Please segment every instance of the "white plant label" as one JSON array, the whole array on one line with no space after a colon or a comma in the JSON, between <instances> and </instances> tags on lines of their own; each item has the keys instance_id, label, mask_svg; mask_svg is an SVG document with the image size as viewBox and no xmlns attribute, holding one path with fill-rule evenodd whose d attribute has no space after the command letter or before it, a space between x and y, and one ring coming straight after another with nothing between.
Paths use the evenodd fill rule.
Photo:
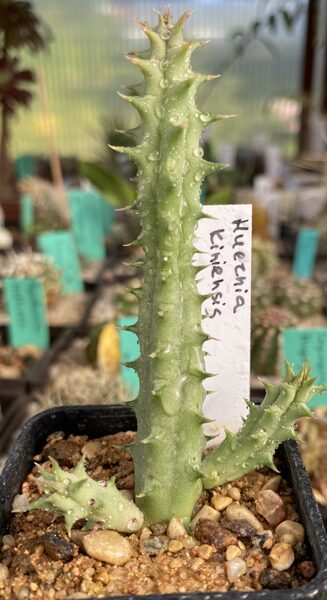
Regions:
<instances>
[{"instance_id":1,"label":"white plant label","mask_svg":"<svg viewBox=\"0 0 327 600\"><path fill-rule=\"evenodd\" d=\"M209 339L204 343L205 363L208 378L204 380L204 386L207 393L203 407L204 415L214 421L205 426L205 434L215 436L214 443L224 438L224 426L236 433L242 424L242 417L246 415L248 410L245 400L249 399L250 389L250 328L251 306L251 251L252 229L252 205L216 205L203 207L203 216L199 221L195 234L194 245L196 252L194 256L194 264L203 267L196 276L199 294L211 295L202 304L202 327Z\"/></svg>"}]
</instances>

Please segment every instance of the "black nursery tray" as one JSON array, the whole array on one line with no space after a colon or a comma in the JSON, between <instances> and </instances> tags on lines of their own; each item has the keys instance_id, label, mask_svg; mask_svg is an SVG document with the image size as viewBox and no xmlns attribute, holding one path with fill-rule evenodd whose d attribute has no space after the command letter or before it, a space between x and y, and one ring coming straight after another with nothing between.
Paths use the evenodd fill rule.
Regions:
<instances>
[{"instance_id":1,"label":"black nursery tray","mask_svg":"<svg viewBox=\"0 0 327 600\"><path fill-rule=\"evenodd\" d=\"M0 397L0 453L4 452L12 440L12 437L16 430L22 423L25 417L27 410L28 398L23 394L17 396L8 394L7 395Z\"/></svg>"},{"instance_id":2,"label":"black nursery tray","mask_svg":"<svg viewBox=\"0 0 327 600\"><path fill-rule=\"evenodd\" d=\"M33 381L34 374L37 373L44 360L49 351L45 351L40 357L35 359L27 369L20 377L16 378L0 377L0 399L8 395L16 395L26 391L28 387L27 382ZM63 334L66 331L64 327L50 327L50 348L55 347ZM0 326L0 337L6 345L8 337L7 327L3 326Z\"/></svg>"},{"instance_id":3,"label":"black nursery tray","mask_svg":"<svg viewBox=\"0 0 327 600\"><path fill-rule=\"evenodd\" d=\"M48 410L35 416L25 424L19 437L9 456L0 479L0 535L4 535L8 530L11 514L11 508L14 496L21 492L21 486L33 465L33 456L40 452L48 436L56 431L63 431L67 434L86 435L94 438L123 431L136 429L136 419L130 410L122 406L81 406L61 407ZM165 600L252 600L295 600L322 599L327 585L327 538L319 511L313 496L311 486L298 449L294 441L282 444L279 453L283 462L282 475L290 482L301 519L306 530L307 538L318 573L312 581L299 588L284 590L264 590L256 592L197 593L165 595ZM149 595L147 596L129 596L128 600L158 600L159 595Z\"/></svg>"}]
</instances>

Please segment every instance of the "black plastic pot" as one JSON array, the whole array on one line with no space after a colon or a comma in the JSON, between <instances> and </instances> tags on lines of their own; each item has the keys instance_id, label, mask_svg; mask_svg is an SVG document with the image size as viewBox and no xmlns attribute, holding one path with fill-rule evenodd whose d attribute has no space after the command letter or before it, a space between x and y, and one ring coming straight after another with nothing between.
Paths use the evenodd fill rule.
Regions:
<instances>
[{"instance_id":1,"label":"black plastic pot","mask_svg":"<svg viewBox=\"0 0 327 600\"><path fill-rule=\"evenodd\" d=\"M92 438L123 431L136 429L136 419L130 410L122 406L104 406L100 405L91 407L84 406L61 407L48 410L30 419L23 427L20 435L10 453L0 479L0 535L5 534L9 526L12 502L15 495L20 493L22 484L33 465L33 456L40 452L48 435L58 430L74 434L87 435ZM285 590L264 590L256 592L197 593L165 595L165 600L244 600L252 598L256 600L303 600L323 598L325 589L327 589L327 538L319 511L313 496L311 486L299 452L294 442L287 442L281 446L279 453L283 463L282 475L291 483L301 520L306 530L307 538L317 570L317 575L313 580L300 588ZM150 595L148 596L128 596L128 600L158 600L161 595Z\"/></svg>"}]
</instances>

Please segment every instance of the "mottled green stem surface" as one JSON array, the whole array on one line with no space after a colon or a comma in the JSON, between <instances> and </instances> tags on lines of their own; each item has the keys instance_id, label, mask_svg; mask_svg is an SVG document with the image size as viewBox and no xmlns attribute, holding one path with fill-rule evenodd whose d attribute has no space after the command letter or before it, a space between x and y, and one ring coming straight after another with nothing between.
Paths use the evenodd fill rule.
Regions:
<instances>
[{"instance_id":1,"label":"mottled green stem surface","mask_svg":"<svg viewBox=\"0 0 327 600\"><path fill-rule=\"evenodd\" d=\"M135 365L140 379L140 393L134 404L138 424L137 439L131 450L134 461L137 503L143 512L147 523L168 522L174 515L188 522L203 487L213 486L218 482L230 480L259 465L272 463L272 453L286 432L290 434L294 421L304 409L301 402L296 410L288 407L299 398L299 379L284 383L282 388L270 390L262 411L251 408L249 423L238 439L230 434L220 448L202 463L204 444L202 407L204 396L202 382L205 376L202 346L205 337L201 328L201 299L197 291L195 280L196 269L192 265L194 231L201 214L199 197L201 184L204 178L220 166L203 160L200 139L202 128L222 117L201 112L196 105L196 96L199 86L214 77L193 73L190 62L193 51L204 44L193 41L184 41L182 31L187 12L173 25L170 14L167 10L163 15L159 14L159 23L156 29L141 21L140 25L150 41L149 53L130 53L127 58L142 71L145 81L145 96L122 96L137 109L142 119L144 134L142 143L134 148L114 148L130 156L138 165L138 196L134 207L141 217L142 233L137 241L144 249L144 286L137 292L140 300L138 323L135 330L139 337L141 356ZM282 428L267 426L270 419L275 423L283 416ZM263 443L263 432L269 432L269 442ZM283 410L288 410L287 419L283 415ZM274 399L277 406L270 406ZM298 376L303 381L304 373Z\"/></svg>"},{"instance_id":2,"label":"mottled green stem surface","mask_svg":"<svg viewBox=\"0 0 327 600\"><path fill-rule=\"evenodd\" d=\"M142 144L134 149L121 149L134 158L138 166L138 196L136 206L142 220L142 233L139 241L145 252L143 289L140 295L139 318L137 328L141 352L137 367L140 380L140 394L135 404L138 426L137 440L132 451L136 475L136 499L149 522L166 521L173 514L188 519L201 490L200 467L204 441L201 428L203 421L201 410L204 394L202 386L204 365L201 347L205 338L201 329L201 299L196 291L195 275L196 271L192 264L194 230L201 213L199 198L201 182L207 174L217 169L217 165L203 160L199 141L203 126L216 118L198 111L195 96L201 83L213 77L195 74L189 65L192 51L203 44L183 40L182 29L187 13L173 26L169 14L159 15L159 25L155 30L144 23L139 24L150 40L151 48L149 57L145 59L131 54L128 58L141 69L145 77L147 91L144 97L126 97L142 115L145 132Z\"/></svg>"}]
</instances>

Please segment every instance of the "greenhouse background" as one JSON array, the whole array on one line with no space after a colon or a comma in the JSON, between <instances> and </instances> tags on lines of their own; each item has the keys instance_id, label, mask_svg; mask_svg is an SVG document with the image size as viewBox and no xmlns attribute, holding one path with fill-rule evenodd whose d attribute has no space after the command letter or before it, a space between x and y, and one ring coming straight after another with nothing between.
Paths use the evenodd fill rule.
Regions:
<instances>
[{"instance_id":1,"label":"greenhouse background","mask_svg":"<svg viewBox=\"0 0 327 600\"><path fill-rule=\"evenodd\" d=\"M49 134L54 135L60 153L76 155L80 158L94 159L105 152L106 131L117 128L122 129L135 124L135 113L120 100L116 90L138 77L138 73L124 58L125 51L144 48L146 43L135 19L144 19L154 23L153 0L68 0L57 2L50 0L34 0L35 8L44 21L52 26L53 39L46 52L28 58L28 65L40 71L44 77L51 110L45 114L37 89L31 111L21 113L13 128L13 149L15 154L47 152ZM194 55L194 66L205 72L227 74L216 85L208 83L202 92L198 102L204 109L219 113L234 114L238 117L212 127L211 144L216 152L227 143L248 147L252 145L263 146L267 143L279 144L286 155L292 156L296 153L299 124L301 75L305 28L305 10L301 11L295 23L288 27L282 15L237 55L238 32L246 33L251 25L286 7L287 3L276 0L267 1L261 0L176 0L171 4L176 16L189 8L195 14L186 25L186 36L201 40L212 39L202 52ZM158 0L155 7L162 9L166 3Z\"/></svg>"}]
</instances>

